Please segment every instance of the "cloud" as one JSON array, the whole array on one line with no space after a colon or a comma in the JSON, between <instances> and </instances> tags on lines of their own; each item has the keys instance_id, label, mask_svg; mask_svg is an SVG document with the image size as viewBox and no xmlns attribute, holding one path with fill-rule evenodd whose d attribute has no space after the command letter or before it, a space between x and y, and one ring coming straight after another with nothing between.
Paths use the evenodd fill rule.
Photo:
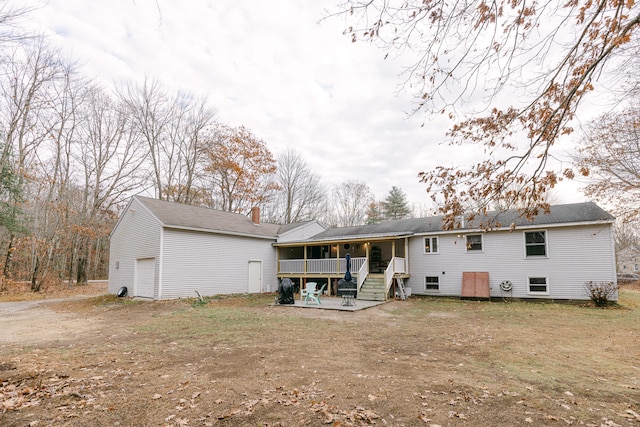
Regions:
<instances>
[{"instance_id":1,"label":"cloud","mask_svg":"<svg viewBox=\"0 0 640 427\"><path fill-rule=\"evenodd\" d=\"M296 148L328 186L353 179L366 182L378 198L384 198L393 184L403 189L411 202L424 203L427 199L423 184L418 183L417 173L440 165L468 164L475 154L474 150L440 144L450 123L441 116L422 125L424 116L410 117L405 112L411 110L411 96L398 88L402 69L400 62L383 59L384 53L366 42L352 43L342 32L346 25L339 17L320 21L325 9L333 9L334 0L274 0L267 2L243 0L192 1L160 0L113 1L51 0L41 4L41 8L34 13L31 25L51 36L52 40L83 63L85 72L109 85L125 81L141 81L146 76L156 77L172 90L185 90L199 96L206 96L217 109L220 120L232 125L246 125L276 153L288 147Z\"/></svg>"}]
</instances>

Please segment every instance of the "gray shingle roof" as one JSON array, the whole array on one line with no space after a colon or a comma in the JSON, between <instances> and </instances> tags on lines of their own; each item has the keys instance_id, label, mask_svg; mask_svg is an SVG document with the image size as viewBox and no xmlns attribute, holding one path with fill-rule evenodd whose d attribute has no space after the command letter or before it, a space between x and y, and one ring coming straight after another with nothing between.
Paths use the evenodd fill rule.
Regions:
<instances>
[{"instance_id":1,"label":"gray shingle roof","mask_svg":"<svg viewBox=\"0 0 640 427\"><path fill-rule=\"evenodd\" d=\"M508 228L514 223L516 227L531 226L539 226L555 224L584 223L592 222L613 221L614 217L593 202L578 203L552 206L548 214L540 213L530 222L516 210L510 210L502 212L490 212L484 217L477 218L472 221L465 221L463 229L477 229L482 224L486 224L491 221L495 225ZM390 220L377 224L349 227L332 228L321 233L308 240L321 240L357 238L367 238L399 236L443 231L443 216L434 216L434 217L397 220Z\"/></svg>"},{"instance_id":2,"label":"gray shingle roof","mask_svg":"<svg viewBox=\"0 0 640 427\"><path fill-rule=\"evenodd\" d=\"M133 196L142 204L166 227L190 229L227 234L243 235L276 239L280 225L266 223L254 224L247 216L203 207L198 207L139 196Z\"/></svg>"}]
</instances>

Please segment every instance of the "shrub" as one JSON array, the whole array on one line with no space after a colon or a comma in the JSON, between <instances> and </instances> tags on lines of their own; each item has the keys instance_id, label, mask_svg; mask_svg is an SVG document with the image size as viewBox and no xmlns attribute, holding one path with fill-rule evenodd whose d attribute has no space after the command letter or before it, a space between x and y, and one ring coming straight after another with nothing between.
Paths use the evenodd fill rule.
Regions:
<instances>
[{"instance_id":1,"label":"shrub","mask_svg":"<svg viewBox=\"0 0 640 427\"><path fill-rule=\"evenodd\" d=\"M607 282L600 282L590 281L585 283L585 288L588 295L596 307L606 307L610 299L618 290L618 285L611 281Z\"/></svg>"}]
</instances>

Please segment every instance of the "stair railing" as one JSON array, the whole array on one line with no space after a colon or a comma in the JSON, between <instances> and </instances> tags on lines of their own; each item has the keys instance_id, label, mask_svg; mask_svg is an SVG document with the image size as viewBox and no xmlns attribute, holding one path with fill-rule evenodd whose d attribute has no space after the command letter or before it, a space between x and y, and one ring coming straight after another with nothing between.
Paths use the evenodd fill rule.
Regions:
<instances>
[{"instance_id":1,"label":"stair railing","mask_svg":"<svg viewBox=\"0 0 640 427\"><path fill-rule=\"evenodd\" d=\"M386 288L385 298L389 293L394 277L396 273L405 273L406 271L405 262L404 258L397 257L393 257L385 270L385 290Z\"/></svg>"},{"instance_id":2,"label":"stair railing","mask_svg":"<svg viewBox=\"0 0 640 427\"><path fill-rule=\"evenodd\" d=\"M387 299L393 279L394 275L394 260L392 257L391 263L390 261L385 271L385 300Z\"/></svg>"},{"instance_id":3,"label":"stair railing","mask_svg":"<svg viewBox=\"0 0 640 427\"><path fill-rule=\"evenodd\" d=\"M359 293L362 286L366 278L369 273L369 269L368 267L369 263L367 258L358 271L357 276L357 292Z\"/></svg>"}]
</instances>

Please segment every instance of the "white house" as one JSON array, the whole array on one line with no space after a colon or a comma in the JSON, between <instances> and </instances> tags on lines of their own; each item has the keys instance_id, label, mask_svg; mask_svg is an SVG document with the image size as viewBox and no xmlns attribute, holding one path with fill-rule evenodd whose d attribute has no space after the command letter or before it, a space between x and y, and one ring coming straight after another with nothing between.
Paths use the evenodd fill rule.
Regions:
<instances>
[{"instance_id":1,"label":"white house","mask_svg":"<svg viewBox=\"0 0 640 427\"><path fill-rule=\"evenodd\" d=\"M281 227L277 225L260 223L258 211L253 210L251 219L243 215L135 196L130 201L112 231L110 242L109 292L115 293L123 286L128 287L128 295L156 299L167 299L213 295L217 294L270 292L277 290L275 243L280 232L293 238L302 238L319 232L324 228L316 222Z\"/></svg>"},{"instance_id":2,"label":"white house","mask_svg":"<svg viewBox=\"0 0 640 427\"><path fill-rule=\"evenodd\" d=\"M618 273L624 274L625 273L640 274L640 248L631 246L628 247L618 252L617 257L617 269Z\"/></svg>"},{"instance_id":3,"label":"white house","mask_svg":"<svg viewBox=\"0 0 640 427\"><path fill-rule=\"evenodd\" d=\"M461 229L444 231L442 217L422 218L388 221L379 224L326 229L316 221L284 226L260 223L245 216L134 196L111 233L109 291L115 293L122 286L127 286L131 295L159 299L196 296L196 291L202 295L276 291L279 278L289 278L299 285L311 281L327 285L328 294L339 293L338 284L346 269L345 255L349 253L351 271L358 288L358 299L385 299L399 291L419 295L492 298L508 297L554 300L587 300L585 282L616 282L616 265L612 225L615 218L592 202L553 206L548 214L540 213L531 223L514 211L489 214L495 225L489 232L478 226L485 218L465 222Z\"/></svg>"},{"instance_id":4,"label":"white house","mask_svg":"<svg viewBox=\"0 0 640 427\"><path fill-rule=\"evenodd\" d=\"M337 283L344 273L345 263L337 262L349 252L358 284L358 299L386 299L396 285L402 285L413 294L467 297L578 300L590 299L584 287L587 282L616 282L616 265L612 225L615 218L592 202L552 206L549 214L541 213L529 222L516 211L496 212L474 221L464 221L462 228L450 231L443 230L442 217L422 218L388 221L372 225L328 229L308 239L274 244L278 249L278 276L290 278L301 283L307 280L330 284L329 289L335 292ZM489 232L478 226L492 219L494 226Z\"/></svg>"}]
</instances>

